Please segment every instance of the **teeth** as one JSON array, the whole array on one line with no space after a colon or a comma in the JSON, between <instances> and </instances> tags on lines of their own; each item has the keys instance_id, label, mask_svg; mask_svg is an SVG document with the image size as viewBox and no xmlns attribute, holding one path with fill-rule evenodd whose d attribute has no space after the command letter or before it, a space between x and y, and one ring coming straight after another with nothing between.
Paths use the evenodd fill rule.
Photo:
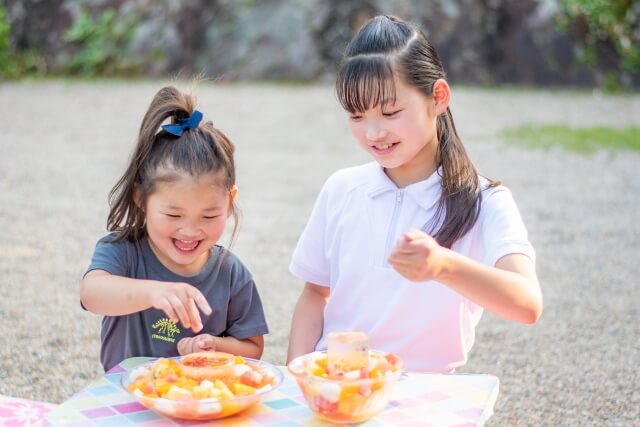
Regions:
<instances>
[{"instance_id":1,"label":"teeth","mask_svg":"<svg viewBox=\"0 0 640 427\"><path fill-rule=\"evenodd\" d=\"M387 149L393 145L394 144L386 144L384 145L379 145L378 144L377 149L382 150L383 150Z\"/></svg>"},{"instance_id":2,"label":"teeth","mask_svg":"<svg viewBox=\"0 0 640 427\"><path fill-rule=\"evenodd\" d=\"M184 250L192 250L196 248L199 243L199 240L189 240L175 239L174 243L179 249Z\"/></svg>"}]
</instances>

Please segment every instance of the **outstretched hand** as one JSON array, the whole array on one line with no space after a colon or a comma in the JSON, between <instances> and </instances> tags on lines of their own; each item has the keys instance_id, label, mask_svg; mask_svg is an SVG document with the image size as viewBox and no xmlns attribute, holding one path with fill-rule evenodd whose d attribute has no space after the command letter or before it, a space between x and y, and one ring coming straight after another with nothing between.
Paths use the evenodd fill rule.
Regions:
<instances>
[{"instance_id":1,"label":"outstretched hand","mask_svg":"<svg viewBox=\"0 0 640 427\"><path fill-rule=\"evenodd\" d=\"M212 310L203 294L195 287L186 283L164 282L158 282L158 284L149 287L149 293L148 297L151 306L162 311L174 322L179 322L186 328L190 328L195 332L202 330L202 322L198 308L206 315L210 314Z\"/></svg>"},{"instance_id":2,"label":"outstretched hand","mask_svg":"<svg viewBox=\"0 0 640 427\"><path fill-rule=\"evenodd\" d=\"M439 245L435 239L421 231L417 230L410 230L404 234L403 238L399 241L389 257L389 262L399 274L411 281L425 281L437 279L442 273L445 268L445 260L443 254L445 249Z\"/></svg>"}]
</instances>

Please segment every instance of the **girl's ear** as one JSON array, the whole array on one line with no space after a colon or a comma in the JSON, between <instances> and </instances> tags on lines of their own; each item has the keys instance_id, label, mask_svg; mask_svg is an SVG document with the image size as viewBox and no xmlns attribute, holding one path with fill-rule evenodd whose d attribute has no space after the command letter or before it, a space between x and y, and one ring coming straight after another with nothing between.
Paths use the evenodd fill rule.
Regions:
<instances>
[{"instance_id":1,"label":"girl's ear","mask_svg":"<svg viewBox=\"0 0 640 427\"><path fill-rule=\"evenodd\" d=\"M231 187L231 188L229 191L229 210L231 210L236 197L238 192L238 187L235 185Z\"/></svg>"},{"instance_id":2,"label":"girl's ear","mask_svg":"<svg viewBox=\"0 0 640 427\"><path fill-rule=\"evenodd\" d=\"M450 102L451 96L451 91L449 86L446 80L442 79L437 79L433 86L433 98L435 102L435 111L436 115L440 115L446 112Z\"/></svg>"},{"instance_id":3,"label":"girl's ear","mask_svg":"<svg viewBox=\"0 0 640 427\"><path fill-rule=\"evenodd\" d=\"M137 185L134 184L133 193L133 200L136 206L140 209L142 209L141 203L141 199L139 190Z\"/></svg>"}]
</instances>

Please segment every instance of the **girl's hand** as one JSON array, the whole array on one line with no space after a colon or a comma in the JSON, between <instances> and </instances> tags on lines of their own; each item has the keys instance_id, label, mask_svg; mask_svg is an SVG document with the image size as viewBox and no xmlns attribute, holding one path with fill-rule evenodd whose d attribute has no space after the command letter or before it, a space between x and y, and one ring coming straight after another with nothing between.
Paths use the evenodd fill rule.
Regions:
<instances>
[{"instance_id":1,"label":"girl's hand","mask_svg":"<svg viewBox=\"0 0 640 427\"><path fill-rule=\"evenodd\" d=\"M181 339L178 343L177 347L178 351L181 356L192 353L202 351L216 351L217 345L217 337L213 336L209 334L201 334L194 337L189 337Z\"/></svg>"},{"instance_id":2,"label":"girl's hand","mask_svg":"<svg viewBox=\"0 0 640 427\"><path fill-rule=\"evenodd\" d=\"M202 323L198 307L207 315L211 314L212 310L203 294L195 287L186 283L166 282L157 282L157 284L147 288L147 297L150 305L157 309L161 310L174 322L179 322L186 328L190 328L195 332L199 332L202 328Z\"/></svg>"},{"instance_id":3,"label":"girl's hand","mask_svg":"<svg viewBox=\"0 0 640 427\"><path fill-rule=\"evenodd\" d=\"M443 253L446 249L442 248L435 239L421 231L415 230L411 230L403 235L403 237L391 254L389 258L389 262L399 274L412 281L425 281L437 279L444 270L446 266L445 259Z\"/></svg>"}]
</instances>

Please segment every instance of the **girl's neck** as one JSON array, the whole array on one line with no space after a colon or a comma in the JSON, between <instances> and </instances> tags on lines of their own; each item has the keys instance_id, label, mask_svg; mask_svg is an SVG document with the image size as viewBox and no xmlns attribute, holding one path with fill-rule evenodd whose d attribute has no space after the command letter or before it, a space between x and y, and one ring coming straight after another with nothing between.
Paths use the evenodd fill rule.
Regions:
<instances>
[{"instance_id":1,"label":"girl's neck","mask_svg":"<svg viewBox=\"0 0 640 427\"><path fill-rule=\"evenodd\" d=\"M393 168L384 168L385 172L390 179L395 183L398 188L404 188L410 185L427 179L436 171L439 165L439 158L437 150L438 144L437 138L428 144L413 158L400 166Z\"/></svg>"},{"instance_id":2,"label":"girl's neck","mask_svg":"<svg viewBox=\"0 0 640 427\"><path fill-rule=\"evenodd\" d=\"M384 169L387 176L395 183L398 188L404 188L410 185L428 179L437 169L438 165L434 162L427 166L422 164L418 167L413 167L410 165L405 165L392 169L386 168Z\"/></svg>"}]
</instances>

